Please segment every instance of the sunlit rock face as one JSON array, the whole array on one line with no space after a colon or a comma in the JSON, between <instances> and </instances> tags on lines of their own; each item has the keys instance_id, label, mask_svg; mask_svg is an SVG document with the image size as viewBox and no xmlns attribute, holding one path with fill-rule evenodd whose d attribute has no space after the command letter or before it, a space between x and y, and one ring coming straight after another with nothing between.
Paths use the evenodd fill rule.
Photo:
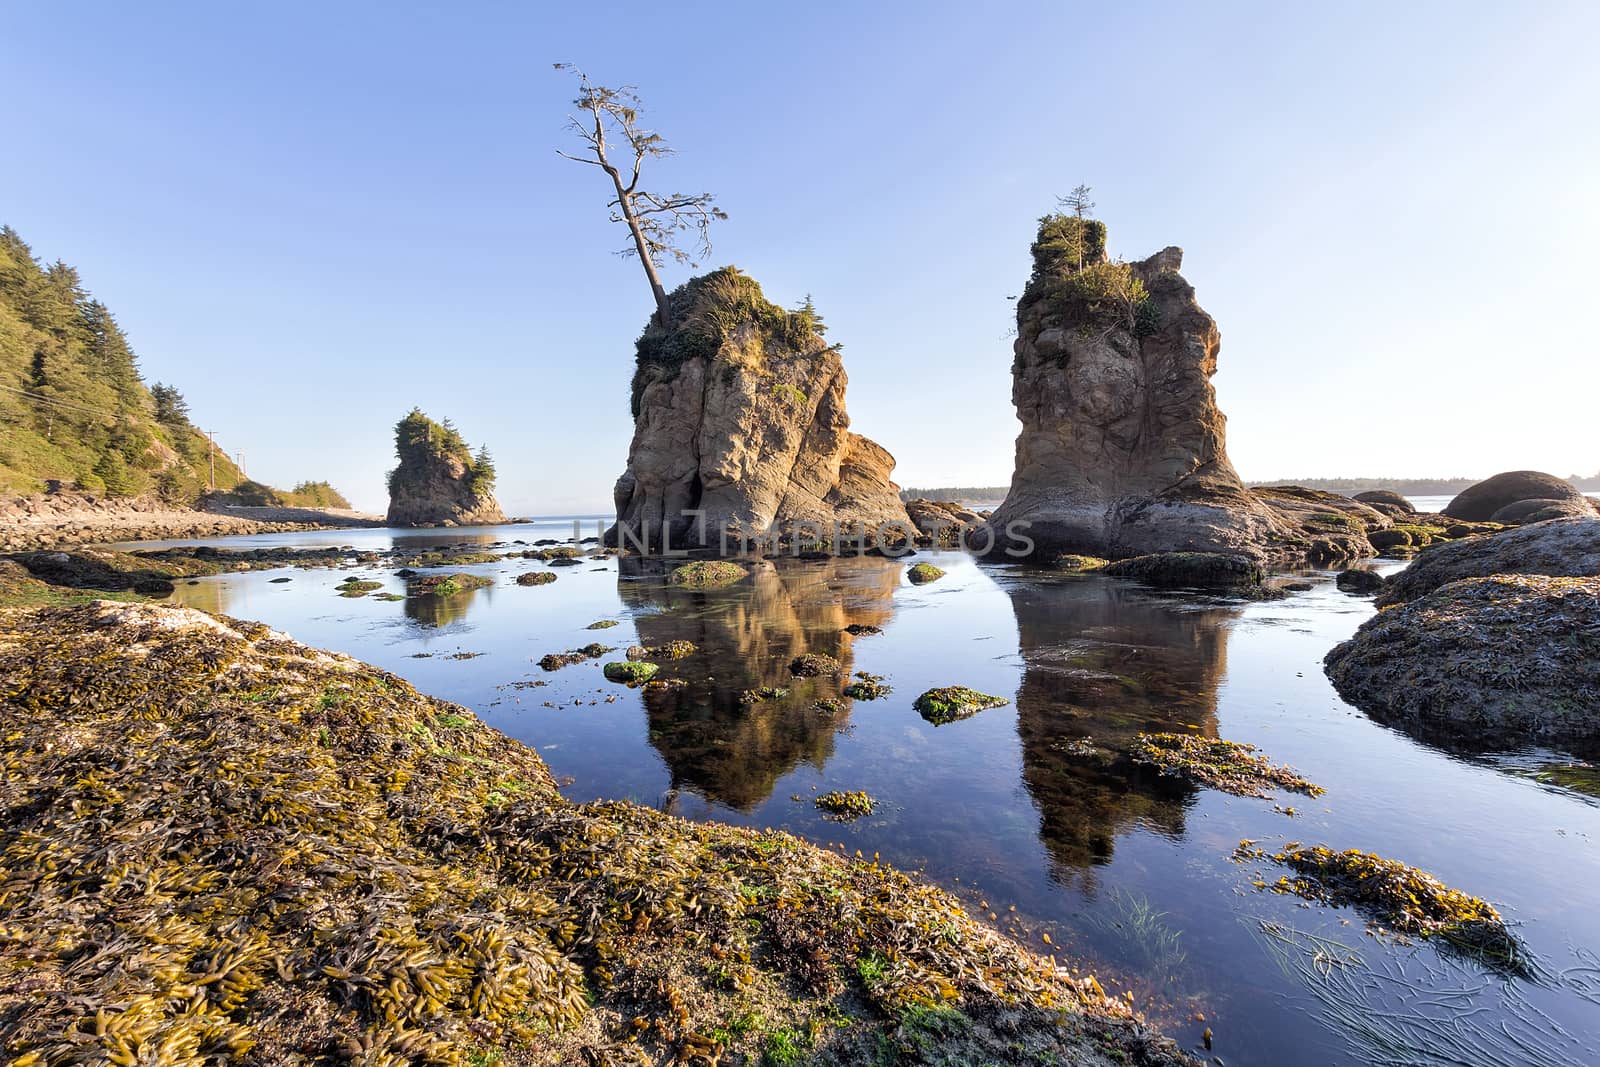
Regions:
<instances>
[{"instance_id":1,"label":"sunlit rock face","mask_svg":"<svg viewBox=\"0 0 1600 1067\"><path fill-rule=\"evenodd\" d=\"M475 457L459 434L446 420L443 424L434 422L416 408L396 425L396 453L400 463L388 476L390 500L386 519L391 526L420 527L497 524L507 521L492 493L493 471L485 452Z\"/></svg>"},{"instance_id":2,"label":"sunlit rock face","mask_svg":"<svg viewBox=\"0 0 1600 1067\"><path fill-rule=\"evenodd\" d=\"M835 524L873 533L888 524L910 525L896 485L889 479L895 460L882 446L851 431L845 405L846 377L838 349L822 338L822 323L812 310L787 311L766 301L757 283L729 267L686 283L672 295L673 319L670 329L651 324L640 339L632 402L636 426L626 471L615 485L617 524L607 536L611 544L641 541L652 551L689 546L719 547L761 534L775 525L814 524L828 541Z\"/></svg>"},{"instance_id":3,"label":"sunlit rock face","mask_svg":"<svg viewBox=\"0 0 1600 1067\"><path fill-rule=\"evenodd\" d=\"M1177 550L1264 552L1264 547L1286 531L1278 519L1244 487L1225 453L1225 425L1210 380L1216 369L1221 335L1180 272L1183 251L1172 246L1141 262L1125 264L1106 259L1102 224L1060 216L1045 219L1034 247L1034 273L1018 306L1018 336L1014 346L1013 398L1021 424L1011 491L990 522L1004 548L1009 523L1025 531L1037 554L1071 552L1114 557Z\"/></svg>"}]
</instances>

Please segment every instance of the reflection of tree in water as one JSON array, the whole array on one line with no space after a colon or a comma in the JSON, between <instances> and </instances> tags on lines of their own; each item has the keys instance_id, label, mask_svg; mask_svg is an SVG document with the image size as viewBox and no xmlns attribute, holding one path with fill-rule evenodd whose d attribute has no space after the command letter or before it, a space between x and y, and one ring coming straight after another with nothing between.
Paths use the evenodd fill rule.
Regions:
<instances>
[{"instance_id":1,"label":"reflection of tree in water","mask_svg":"<svg viewBox=\"0 0 1600 1067\"><path fill-rule=\"evenodd\" d=\"M1188 797L1138 788L1127 775L1064 751L1061 744L1089 737L1101 748L1124 752L1139 731L1197 732L1216 737L1217 688L1225 670L1227 623L1240 609L1226 606L1199 607L1176 599L1159 599L1125 582L1092 578L1048 580L1032 574L1027 581L1004 581L1016 615L1026 672L1018 696L1018 727L1023 749L1023 778L1040 812L1041 836L1064 880L1094 864L1109 862L1116 838L1138 822L1174 837L1182 833Z\"/></svg>"},{"instance_id":2,"label":"reflection of tree in water","mask_svg":"<svg viewBox=\"0 0 1600 1067\"><path fill-rule=\"evenodd\" d=\"M663 662L660 677L682 678L689 686L675 691L645 692L651 742L670 768L675 788L686 787L737 809L747 810L770 796L777 780L802 761L821 767L833 750L833 735L847 720L844 710L833 716L812 706L824 697L850 706L840 692L848 677L792 678L787 666L796 656L813 651L836 657L846 673L852 669L851 638L842 628L852 624L884 625L893 612L892 596L900 581L901 564L873 557L817 561L781 561L756 568L750 577L726 589L698 590L671 586L658 576L641 577L637 561L624 560L619 590L622 600L637 611L635 621L643 644L655 647L676 639L693 642L700 651L682 660ZM746 706L739 700L744 691L765 686L788 688L789 697Z\"/></svg>"}]
</instances>

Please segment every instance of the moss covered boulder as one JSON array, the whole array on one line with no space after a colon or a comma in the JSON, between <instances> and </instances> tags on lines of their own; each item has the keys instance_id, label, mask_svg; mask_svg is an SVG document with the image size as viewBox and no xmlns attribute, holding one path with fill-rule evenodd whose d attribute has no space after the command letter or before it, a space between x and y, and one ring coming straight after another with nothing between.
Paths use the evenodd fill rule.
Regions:
<instances>
[{"instance_id":1,"label":"moss covered boulder","mask_svg":"<svg viewBox=\"0 0 1600 1067\"><path fill-rule=\"evenodd\" d=\"M917 563L907 570L907 578L912 584L919 585L930 583L944 576L946 572L928 563Z\"/></svg>"},{"instance_id":2,"label":"moss covered boulder","mask_svg":"<svg viewBox=\"0 0 1600 1067\"><path fill-rule=\"evenodd\" d=\"M1506 530L1490 535L1428 546L1410 565L1387 580L1378 600L1381 607L1407 602L1453 581L1499 574L1535 574L1559 577L1600 577L1600 518L1567 519Z\"/></svg>"},{"instance_id":3,"label":"moss covered boulder","mask_svg":"<svg viewBox=\"0 0 1600 1067\"><path fill-rule=\"evenodd\" d=\"M925 720L937 726L968 718L983 710L1004 706L1010 702L1006 698L985 694L964 686L951 686L931 689L920 695L914 703L914 707Z\"/></svg>"},{"instance_id":4,"label":"moss covered boulder","mask_svg":"<svg viewBox=\"0 0 1600 1067\"><path fill-rule=\"evenodd\" d=\"M454 574L433 574L421 575L408 580L405 594L409 597L446 597L494 585L493 580L483 576L464 573Z\"/></svg>"},{"instance_id":5,"label":"moss covered boulder","mask_svg":"<svg viewBox=\"0 0 1600 1067\"><path fill-rule=\"evenodd\" d=\"M1235 590L1260 588L1265 573L1260 564L1251 557L1228 553L1194 552L1170 552L1134 557L1114 562L1104 567L1101 572L1110 577L1132 578L1149 585L1165 588L1190 588L1208 590Z\"/></svg>"},{"instance_id":6,"label":"moss covered boulder","mask_svg":"<svg viewBox=\"0 0 1600 1067\"><path fill-rule=\"evenodd\" d=\"M953 896L881 865L831 854L788 835L686 821L626 802L569 803L536 753L486 726L465 708L421 695L399 678L346 657L305 647L264 626L185 610L104 602L14 614L0 621L0 691L7 701L0 773L0 885L5 886L0 993L5 1059L14 1064L334 1063L551 1065L666 1061L759 1062L763 1035L731 1032L725 1024L758 1004L771 1026L810 1036L807 1055L833 1063L865 1063L900 1039L909 1012L936 1010L954 1035L937 1049L941 1062L1176 1066L1192 1062L1093 981L1037 956L970 918Z\"/></svg>"},{"instance_id":7,"label":"moss covered boulder","mask_svg":"<svg viewBox=\"0 0 1600 1067\"><path fill-rule=\"evenodd\" d=\"M712 588L726 586L744 579L748 573L745 568L736 563L722 560L704 560L688 563L673 570L668 580L671 584L694 588Z\"/></svg>"},{"instance_id":8,"label":"moss covered boulder","mask_svg":"<svg viewBox=\"0 0 1600 1067\"><path fill-rule=\"evenodd\" d=\"M603 673L608 680L627 684L631 686L638 686L652 679L659 669L658 665L645 661L615 661L604 664Z\"/></svg>"},{"instance_id":9,"label":"moss covered boulder","mask_svg":"<svg viewBox=\"0 0 1600 1067\"><path fill-rule=\"evenodd\" d=\"M1474 749L1505 743L1564 743L1592 749L1600 744L1600 578L1560 578L1535 575L1501 575L1452 582L1402 606L1380 612L1324 658L1327 673L1342 697L1372 716L1447 747Z\"/></svg>"}]
</instances>

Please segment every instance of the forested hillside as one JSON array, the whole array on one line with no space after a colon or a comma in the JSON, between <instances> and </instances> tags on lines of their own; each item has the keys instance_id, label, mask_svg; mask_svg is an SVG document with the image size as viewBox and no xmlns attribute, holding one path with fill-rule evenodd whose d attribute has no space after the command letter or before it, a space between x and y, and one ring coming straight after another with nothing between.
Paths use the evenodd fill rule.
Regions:
<instances>
[{"instance_id":1,"label":"forested hillside","mask_svg":"<svg viewBox=\"0 0 1600 1067\"><path fill-rule=\"evenodd\" d=\"M0 228L0 494L35 492L52 480L90 492L124 496L155 492L173 503L192 504L208 484L209 463L207 438L191 424L184 399L174 387L143 384L135 355L109 309L86 292L75 269L59 261L42 266L14 229ZM215 456L216 487L229 490L243 477L219 447Z\"/></svg>"}]
</instances>

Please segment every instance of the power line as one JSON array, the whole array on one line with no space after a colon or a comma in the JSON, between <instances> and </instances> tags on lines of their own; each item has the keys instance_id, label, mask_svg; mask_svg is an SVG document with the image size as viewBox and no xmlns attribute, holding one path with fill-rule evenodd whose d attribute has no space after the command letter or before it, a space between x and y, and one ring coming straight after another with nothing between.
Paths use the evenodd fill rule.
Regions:
<instances>
[{"instance_id":1,"label":"power line","mask_svg":"<svg viewBox=\"0 0 1600 1067\"><path fill-rule=\"evenodd\" d=\"M131 413L125 412L113 412L98 408L69 401L65 401L0 384L0 389L18 395L35 402L63 408L78 410L113 418L120 418Z\"/></svg>"}]
</instances>

